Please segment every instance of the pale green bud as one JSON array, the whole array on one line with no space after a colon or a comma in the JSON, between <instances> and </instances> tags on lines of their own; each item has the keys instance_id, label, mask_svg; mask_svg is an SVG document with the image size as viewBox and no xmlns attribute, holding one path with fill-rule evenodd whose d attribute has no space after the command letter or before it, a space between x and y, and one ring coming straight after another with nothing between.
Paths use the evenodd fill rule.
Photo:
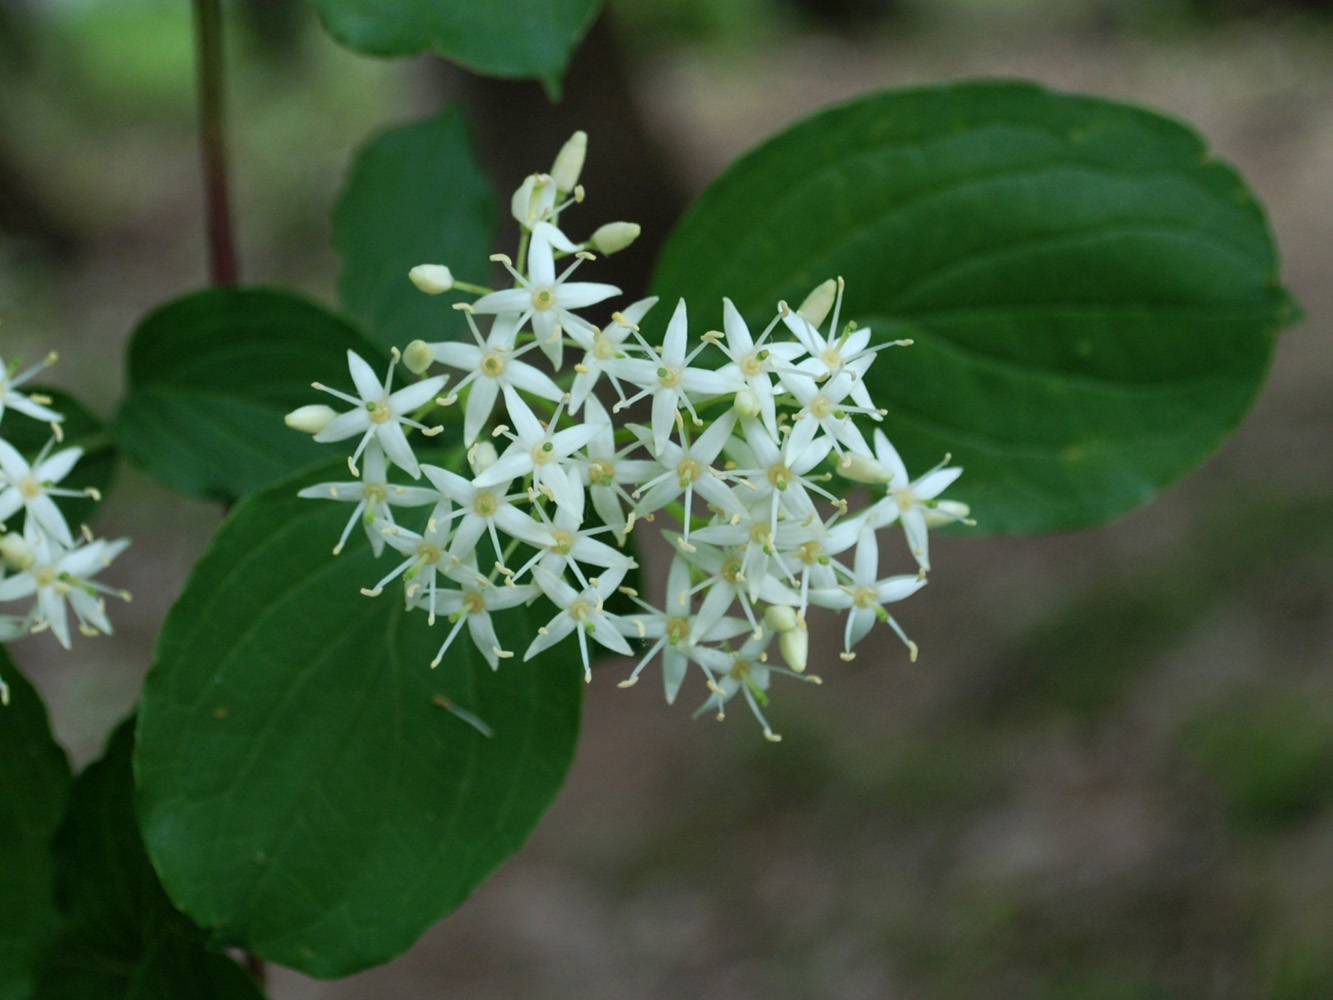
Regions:
<instances>
[{"instance_id":1,"label":"pale green bud","mask_svg":"<svg viewBox=\"0 0 1333 1000\"><path fill-rule=\"evenodd\" d=\"M325 428L338 414L331 407L321 404L311 404L294 409L284 417L284 421L289 428L311 434L317 434Z\"/></svg>"},{"instance_id":2,"label":"pale green bud","mask_svg":"<svg viewBox=\"0 0 1333 1000\"><path fill-rule=\"evenodd\" d=\"M587 134L581 130L573 133L558 153L549 175L554 181L559 192L572 192L576 188L585 161L587 142Z\"/></svg>"},{"instance_id":3,"label":"pale green bud","mask_svg":"<svg viewBox=\"0 0 1333 1000\"><path fill-rule=\"evenodd\" d=\"M784 660L793 671L800 673L804 671L808 662L809 640L809 634L806 629L799 627L780 633L779 638L779 647Z\"/></svg>"},{"instance_id":4,"label":"pale green bud","mask_svg":"<svg viewBox=\"0 0 1333 1000\"><path fill-rule=\"evenodd\" d=\"M927 508L924 512L924 519L927 527L938 527L948 524L967 520L970 513L970 507L966 504L958 501L942 500L937 502L934 508Z\"/></svg>"},{"instance_id":5,"label":"pale green bud","mask_svg":"<svg viewBox=\"0 0 1333 1000\"><path fill-rule=\"evenodd\" d=\"M435 295L449 291L454 283L452 274L448 266L432 264L422 264L414 267L410 270L408 275L410 279L417 288L426 294Z\"/></svg>"},{"instance_id":6,"label":"pale green bud","mask_svg":"<svg viewBox=\"0 0 1333 1000\"><path fill-rule=\"evenodd\" d=\"M626 248L637 239L641 232L641 228L637 223L625 222L612 222L599 227L591 237L589 243L597 251L606 257Z\"/></svg>"},{"instance_id":7,"label":"pale green bud","mask_svg":"<svg viewBox=\"0 0 1333 1000\"><path fill-rule=\"evenodd\" d=\"M833 279L828 279L815 288L806 298L796 312L804 318L814 326L818 327L823 323L835 301L837 290L837 282Z\"/></svg>"},{"instance_id":8,"label":"pale green bud","mask_svg":"<svg viewBox=\"0 0 1333 1000\"><path fill-rule=\"evenodd\" d=\"M22 536L14 532L8 532L0 537L0 556L9 566L18 571L26 570L33 562L36 557L31 547Z\"/></svg>"},{"instance_id":9,"label":"pale green bud","mask_svg":"<svg viewBox=\"0 0 1333 1000\"><path fill-rule=\"evenodd\" d=\"M860 454L847 453L836 465L836 470L841 477L856 482L870 484L888 483L893 477L893 473L876 460Z\"/></svg>"},{"instance_id":10,"label":"pale green bud","mask_svg":"<svg viewBox=\"0 0 1333 1000\"><path fill-rule=\"evenodd\" d=\"M419 375L425 372L434 361L434 354L431 346L419 339L408 344L402 355L405 366L412 372Z\"/></svg>"},{"instance_id":11,"label":"pale green bud","mask_svg":"<svg viewBox=\"0 0 1333 1000\"><path fill-rule=\"evenodd\" d=\"M543 174L533 174L528 176L514 193L511 200L511 212L516 221L529 228L538 220L543 192L547 185L551 183L551 178Z\"/></svg>"},{"instance_id":12,"label":"pale green bud","mask_svg":"<svg viewBox=\"0 0 1333 1000\"><path fill-rule=\"evenodd\" d=\"M769 605L764 614L764 622L772 630L779 633L784 633L799 627L799 620L795 609L785 605Z\"/></svg>"},{"instance_id":13,"label":"pale green bud","mask_svg":"<svg viewBox=\"0 0 1333 1000\"><path fill-rule=\"evenodd\" d=\"M480 474L498 459L498 453L495 447L491 442L483 440L473 445L466 455L475 477Z\"/></svg>"},{"instance_id":14,"label":"pale green bud","mask_svg":"<svg viewBox=\"0 0 1333 1000\"><path fill-rule=\"evenodd\" d=\"M737 391L734 397L733 405L738 414L743 417L753 418L760 413L761 406L756 394L750 388L744 388Z\"/></svg>"}]
</instances>

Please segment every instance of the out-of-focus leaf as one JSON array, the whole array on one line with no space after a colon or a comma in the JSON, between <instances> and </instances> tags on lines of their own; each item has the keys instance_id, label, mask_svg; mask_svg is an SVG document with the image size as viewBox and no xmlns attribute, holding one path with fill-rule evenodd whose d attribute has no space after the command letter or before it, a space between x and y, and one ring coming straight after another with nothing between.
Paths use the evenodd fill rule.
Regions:
<instances>
[{"instance_id":1,"label":"out-of-focus leaf","mask_svg":"<svg viewBox=\"0 0 1333 1000\"><path fill-rule=\"evenodd\" d=\"M915 475L951 455L966 471L948 496L967 501L982 529L999 532L1058 530L1097 524L1142 503L1212 452L1247 411L1266 373L1276 332L1296 314L1280 283L1275 250L1262 209L1235 170L1213 158L1194 131L1154 113L1105 100L1062 95L1025 83L976 82L879 94L809 117L742 158L704 193L670 239L659 263L654 290L669 302L687 295L693 316L716 326L722 296L730 296L754 325L766 325L781 299L796 305L821 281L841 274L848 283L843 317L871 327L876 343L911 338L913 346L882 351L865 378L878 405L888 410L882 425Z\"/></svg>"},{"instance_id":2,"label":"out-of-focus leaf","mask_svg":"<svg viewBox=\"0 0 1333 1000\"><path fill-rule=\"evenodd\" d=\"M4 647L0 645L0 679L7 687L9 704L0 709L0 857L0 995L0 1000L28 1000L40 967L58 931L59 919L55 904L54 873L51 842L63 814L70 776L66 755L52 739L45 707L35 689L16 669Z\"/></svg>"},{"instance_id":3,"label":"out-of-focus leaf","mask_svg":"<svg viewBox=\"0 0 1333 1000\"><path fill-rule=\"evenodd\" d=\"M447 264L457 279L484 284L489 273L495 214L488 180L475 161L463 116L456 108L449 108L430 120L384 131L361 150L333 212L333 240L342 262L339 286L345 307L382 346L400 348L416 338L432 342L449 339L464 329L463 321L452 305L458 295L428 296L408 280L408 270L421 263Z\"/></svg>"}]
</instances>

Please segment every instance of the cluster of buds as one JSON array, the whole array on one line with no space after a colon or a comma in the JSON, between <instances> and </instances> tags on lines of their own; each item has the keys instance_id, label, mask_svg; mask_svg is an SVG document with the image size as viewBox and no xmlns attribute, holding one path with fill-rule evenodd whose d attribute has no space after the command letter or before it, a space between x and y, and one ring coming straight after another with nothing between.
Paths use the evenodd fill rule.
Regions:
<instances>
[{"instance_id":1,"label":"cluster of buds","mask_svg":"<svg viewBox=\"0 0 1333 1000\"><path fill-rule=\"evenodd\" d=\"M86 525L74 533L53 497L98 497L95 488L73 489L59 485L75 467L83 452L78 446L54 450L62 440L63 415L51 407L51 398L18 390L26 381L55 362L55 353L20 373L18 363L0 364L0 602L23 602L28 605L24 613L0 615L0 641L9 641L48 629L66 649L70 648L70 610L83 634L111 633L103 596L109 592L128 600L128 593L107 587L91 579L129 545L128 540L96 540ZM52 435L30 462L3 434L15 419L29 418L49 425ZM0 702L8 702L8 689L0 679Z\"/></svg>"},{"instance_id":2,"label":"cluster of buds","mask_svg":"<svg viewBox=\"0 0 1333 1000\"><path fill-rule=\"evenodd\" d=\"M591 644L639 660L621 686L630 686L660 653L667 701L673 701L694 664L710 692L698 710L718 713L739 693L771 739L777 739L762 711L775 673L809 680L807 615L813 607L846 613L841 656L846 660L877 620L889 624L915 657L916 649L886 608L926 584L928 527L967 516L965 506L937 498L962 471L943 464L914 480L881 430L867 440L856 419L881 420L864 377L881 349L905 342L872 344L869 329L839 324L843 282L826 280L795 310L782 303L757 337L730 300L722 300L722 328L691 339L685 301L676 303L660 346L648 342L639 326L656 299L635 301L599 327L579 313L620 293L613 285L570 280L581 263L628 244L638 227L614 222L578 244L561 229L561 214L584 197L578 181L586 139L578 132L561 152L550 174L531 175L512 197L512 212L522 232L517 259L495 255L514 285L497 291L458 282L443 264L420 265L409 276L424 293L462 291L475 299L459 303L473 341L413 342L397 353L384 381L356 354L348 356L355 395L317 385L353 406L344 414L316 405L293 412L287 422L323 441L358 440L350 464L356 480L308 487L301 495L355 503L335 553L360 520L377 554L391 547L401 558L366 594L377 595L395 578L404 580L407 606L451 622L433 665L437 665L463 628L491 667L520 652L525 660L573 634L589 678ZM664 600L654 605L624 583L637 565L626 542L648 524L663 531L672 550ZM434 407L461 406L466 473L418 460L408 435L427 437L442 429L423 425ZM503 648L490 614L543 597L556 611L523 650ZM900 524L915 562L910 573L880 576L879 531ZM394 391L392 381L398 363L421 376L435 363L460 374L430 376ZM870 492L874 502L853 515L842 493L853 488ZM422 524L409 528L395 508L429 508ZM620 416L642 402L647 423L627 423ZM392 466L411 477L413 485L389 480ZM785 667L769 660L775 638Z\"/></svg>"}]
</instances>

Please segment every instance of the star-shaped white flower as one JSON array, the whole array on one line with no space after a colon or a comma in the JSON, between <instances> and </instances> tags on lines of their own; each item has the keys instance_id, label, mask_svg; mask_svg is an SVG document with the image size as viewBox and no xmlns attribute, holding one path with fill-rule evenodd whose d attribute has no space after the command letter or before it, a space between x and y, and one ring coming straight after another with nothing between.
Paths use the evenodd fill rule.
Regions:
<instances>
[{"instance_id":1,"label":"star-shaped white flower","mask_svg":"<svg viewBox=\"0 0 1333 1000\"><path fill-rule=\"evenodd\" d=\"M353 409L334 418L313 439L319 442L338 441L360 434L361 439L348 461L353 475L357 475L356 461L372 439L377 440L389 460L415 478L420 476L419 465L403 430L404 426L416 428L429 436L440 432L440 427L428 428L411 417L411 413L432 399L444 386L446 377L437 376L414 383L395 392L391 391L393 375L400 356L396 349L388 372L382 384L369 364L353 351L348 350L349 370L358 395L352 395L314 382L314 388L327 392L353 405Z\"/></svg>"},{"instance_id":2,"label":"star-shaped white flower","mask_svg":"<svg viewBox=\"0 0 1333 1000\"><path fill-rule=\"evenodd\" d=\"M477 313L516 314L519 327L530 320L541 349L558 369L562 361L562 330L578 326L591 331L594 326L574 312L621 293L619 287L604 283L572 282L566 280L583 259L591 259L594 255L582 250L549 222L539 222L533 227L528 252L528 272L526 276L514 269L508 258L501 255L494 257L510 269L519 287L492 292L477 300L472 307ZM556 276L554 254L555 249L575 254L577 260Z\"/></svg>"},{"instance_id":3,"label":"star-shaped white flower","mask_svg":"<svg viewBox=\"0 0 1333 1000\"><path fill-rule=\"evenodd\" d=\"M21 508L26 509L27 516L62 545L72 548L74 541L64 517L51 496L76 496L95 495L96 491L61 488L56 485L71 471L82 454L82 449L77 447L68 448L47 457L55 438L48 441L31 465L4 439L0 437L0 523Z\"/></svg>"},{"instance_id":4,"label":"star-shaped white flower","mask_svg":"<svg viewBox=\"0 0 1333 1000\"><path fill-rule=\"evenodd\" d=\"M36 397L17 392L17 388L26 382L34 375L55 363L57 359L56 352L51 352L39 363L16 375L18 364L13 362L6 366L0 359L0 420L8 407L23 413L33 418L56 425L64 419L62 415L43 404L51 402L43 397Z\"/></svg>"},{"instance_id":5,"label":"star-shaped white flower","mask_svg":"<svg viewBox=\"0 0 1333 1000\"><path fill-rule=\"evenodd\" d=\"M91 578L111 563L129 544L128 539L91 541L73 548L64 546L36 526L35 522L29 522L24 531L24 539L32 552L32 561L24 570L0 580L0 601L15 600L35 594L37 627L47 626L66 649L71 646L66 599L83 634L112 633L112 626L106 615L102 594L111 593L128 600L128 593L94 582Z\"/></svg>"}]
</instances>

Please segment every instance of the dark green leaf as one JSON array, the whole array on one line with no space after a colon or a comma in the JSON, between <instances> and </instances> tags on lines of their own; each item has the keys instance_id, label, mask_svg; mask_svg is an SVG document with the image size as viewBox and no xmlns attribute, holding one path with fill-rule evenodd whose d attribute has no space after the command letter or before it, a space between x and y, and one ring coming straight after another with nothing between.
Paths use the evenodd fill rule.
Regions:
<instances>
[{"instance_id":1,"label":"dark green leaf","mask_svg":"<svg viewBox=\"0 0 1333 1000\"><path fill-rule=\"evenodd\" d=\"M354 350L381 371L389 360L354 328L318 305L290 293L260 289L212 289L194 293L164 305L143 320L130 343L128 362L129 391L113 424L114 439L126 456L161 482L184 493L205 498L234 499L330 457L326 447L283 425L283 415L304 404L337 402L311 388L312 380L351 391L346 351Z\"/></svg>"},{"instance_id":2,"label":"dark green leaf","mask_svg":"<svg viewBox=\"0 0 1333 1000\"><path fill-rule=\"evenodd\" d=\"M53 740L42 700L28 681L17 671L4 647L0 646L0 681L7 685L9 704L0 708L0 873L0 995L0 1000L28 1000L39 968L58 930L51 843L63 813L71 773L64 753Z\"/></svg>"},{"instance_id":3,"label":"dark green leaf","mask_svg":"<svg viewBox=\"0 0 1333 1000\"><path fill-rule=\"evenodd\" d=\"M520 654L492 672L463 635L438 670L428 666L452 624L443 618L431 629L423 612L405 614L399 592L371 598L359 594L393 567L389 559L376 562L360 530L339 557L330 554L352 505L297 498L298 487L347 475L343 466L333 466L250 497L234 508L167 618L142 701L136 769L141 791L141 818L149 851L173 900L218 939L319 976L339 976L386 960L404 949L523 842L563 781L576 744L582 684L578 657L563 646L525 664L520 653L536 627L524 608L503 614L496 631ZM476 714L495 732L488 739L447 709L452 705Z\"/></svg>"},{"instance_id":4,"label":"dark green leaf","mask_svg":"<svg viewBox=\"0 0 1333 1000\"><path fill-rule=\"evenodd\" d=\"M817 283L839 274L847 279L844 315L872 328L877 342L910 337L915 345L882 351L867 378L877 403L889 411L882 425L916 475L951 453L966 472L948 495L966 501L985 531L1022 532L1073 528L1102 522L1141 503L1213 451L1247 411L1266 372L1276 331L1294 318L1294 307L1279 283L1275 251L1261 208L1234 169L1213 159L1194 132L1157 114L1107 101L1056 94L1028 84L981 82L876 95L811 117L747 155L706 191L670 239L656 274L655 291L669 302L684 294L698 322L717 326L721 296L730 296L754 325L766 324L780 299L796 305Z\"/></svg>"},{"instance_id":5,"label":"dark green leaf","mask_svg":"<svg viewBox=\"0 0 1333 1000\"><path fill-rule=\"evenodd\" d=\"M427 51L438 53L480 74L507 77L533 77L541 79L552 97L558 96L560 80L575 46L590 26L600 6L600 0L509 0L503 3L478 3L473 0L314 0L326 29L339 43L367 55L402 56Z\"/></svg>"},{"instance_id":6,"label":"dark green leaf","mask_svg":"<svg viewBox=\"0 0 1333 1000\"><path fill-rule=\"evenodd\" d=\"M252 980L232 959L206 951L203 934L171 906L146 857L134 813L134 789L131 765L133 722L128 720L113 734L104 757L81 773L71 789L69 811L57 837L58 893L67 924L32 1000L112 1000L119 997L128 1000L259 1000L261 993Z\"/></svg>"},{"instance_id":7,"label":"dark green leaf","mask_svg":"<svg viewBox=\"0 0 1333 1000\"><path fill-rule=\"evenodd\" d=\"M70 447L81 447L84 452L76 466L60 485L65 488L80 489L92 488L104 494L109 487L114 473L116 453L106 429L100 420L82 406L75 398L60 390L25 386L25 390L51 397L50 407L64 416L61 426L63 440L51 446L51 453ZM3 438L31 461L52 438L51 427L11 410L3 424ZM91 496L54 498L73 529L89 521L97 502Z\"/></svg>"},{"instance_id":8,"label":"dark green leaf","mask_svg":"<svg viewBox=\"0 0 1333 1000\"><path fill-rule=\"evenodd\" d=\"M333 242L343 262L339 285L345 307L383 346L400 348L416 338L432 342L451 338L464 329L463 321L451 304L459 299L458 294L431 296L420 291L407 279L410 268L422 263L447 264L458 279L482 284L488 279L495 213L488 181L475 161L462 113L451 107L430 120L385 131L361 150L333 212Z\"/></svg>"}]
</instances>

